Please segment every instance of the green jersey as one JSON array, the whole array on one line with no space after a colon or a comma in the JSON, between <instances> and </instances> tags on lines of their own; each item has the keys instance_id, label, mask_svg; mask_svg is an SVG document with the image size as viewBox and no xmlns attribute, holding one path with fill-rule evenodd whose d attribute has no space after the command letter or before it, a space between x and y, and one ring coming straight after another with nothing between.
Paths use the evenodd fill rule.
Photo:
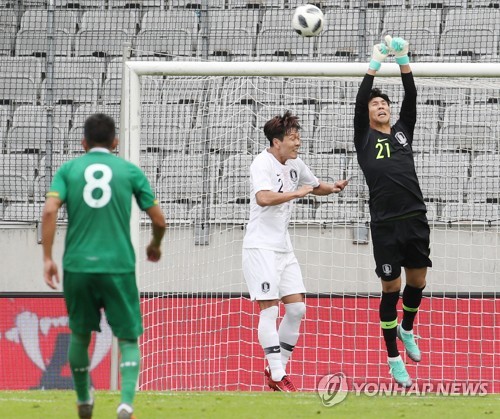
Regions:
<instances>
[{"instance_id":1,"label":"green jersey","mask_svg":"<svg viewBox=\"0 0 500 419\"><path fill-rule=\"evenodd\" d=\"M55 174L47 197L57 197L67 204L68 224L63 262L64 270L72 272L103 273L124 273L135 272L135 255L130 236L130 223L132 196L134 196L140 209L145 210L157 204L149 183L144 173L136 166L102 148L95 148L84 155L63 164Z\"/></svg>"}]
</instances>

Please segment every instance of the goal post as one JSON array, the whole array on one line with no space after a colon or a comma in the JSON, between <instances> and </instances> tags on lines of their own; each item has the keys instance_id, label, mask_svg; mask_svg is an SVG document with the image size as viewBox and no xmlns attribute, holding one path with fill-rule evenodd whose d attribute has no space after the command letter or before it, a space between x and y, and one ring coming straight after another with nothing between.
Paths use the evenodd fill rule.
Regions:
<instances>
[{"instance_id":1,"label":"goal post","mask_svg":"<svg viewBox=\"0 0 500 419\"><path fill-rule=\"evenodd\" d=\"M141 343L143 357L139 388L147 390L264 390L264 356L257 340L258 310L248 297L241 270L241 244L248 215L248 164L265 145L262 123L288 108L299 116L302 127L302 157L320 179L333 180L353 176L343 196L298 201L289 228L308 291L306 300L307 312L289 371L300 390L313 391L323 375L343 372L351 383L385 382L389 380L378 317L380 285L375 275L370 238L367 188L357 163L351 139L353 100L368 63L138 61L125 59L123 64L120 136L120 155L145 169L169 222L162 260L157 264L145 263L144 250L150 235L149 223L135 208L131 228L136 251L145 330ZM494 327L500 320L496 264L500 239L500 94L495 93L500 83L500 63L411 63L420 98L415 143L415 163L429 211L432 267L417 322L424 358L420 365L409 365L410 375L422 382L487 382L489 392L500 392L500 360L494 350L500 339ZM389 93L397 117L403 92L398 65L388 62L377 75L374 83Z\"/></svg>"}]
</instances>

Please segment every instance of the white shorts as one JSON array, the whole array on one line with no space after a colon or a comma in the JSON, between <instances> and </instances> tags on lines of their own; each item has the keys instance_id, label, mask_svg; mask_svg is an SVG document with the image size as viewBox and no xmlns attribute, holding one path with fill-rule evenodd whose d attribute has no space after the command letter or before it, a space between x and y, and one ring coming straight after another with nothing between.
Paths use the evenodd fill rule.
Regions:
<instances>
[{"instance_id":1,"label":"white shorts","mask_svg":"<svg viewBox=\"0 0 500 419\"><path fill-rule=\"evenodd\" d=\"M306 291L303 281L301 270L298 262L293 252L278 252L271 250L255 248L244 248L242 252L242 264L243 272L252 301L253 300L275 300L293 294L304 294Z\"/></svg>"}]
</instances>

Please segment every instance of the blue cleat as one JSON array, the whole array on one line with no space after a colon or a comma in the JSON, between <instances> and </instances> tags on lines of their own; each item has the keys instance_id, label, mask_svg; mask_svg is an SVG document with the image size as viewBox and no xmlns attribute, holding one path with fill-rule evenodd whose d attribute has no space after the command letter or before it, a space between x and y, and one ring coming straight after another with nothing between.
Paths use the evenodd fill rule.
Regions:
<instances>
[{"instance_id":1,"label":"blue cleat","mask_svg":"<svg viewBox=\"0 0 500 419\"><path fill-rule=\"evenodd\" d=\"M398 358L393 360L389 359L388 362L390 369L390 373L396 382L404 387L409 387L412 385L412 381L407 371L404 363L400 356Z\"/></svg>"},{"instance_id":2,"label":"blue cleat","mask_svg":"<svg viewBox=\"0 0 500 419\"><path fill-rule=\"evenodd\" d=\"M401 326L399 324L397 327L397 336L403 343L407 354L409 358L415 362L421 362L421 353L415 340L415 336L413 332L409 333L401 330Z\"/></svg>"}]
</instances>

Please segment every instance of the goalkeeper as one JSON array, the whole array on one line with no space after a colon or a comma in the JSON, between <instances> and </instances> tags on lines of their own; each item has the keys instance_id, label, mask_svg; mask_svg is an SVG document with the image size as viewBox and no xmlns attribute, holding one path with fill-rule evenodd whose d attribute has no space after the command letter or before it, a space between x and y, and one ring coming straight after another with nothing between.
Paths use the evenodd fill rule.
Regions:
<instances>
[{"instance_id":1,"label":"goalkeeper","mask_svg":"<svg viewBox=\"0 0 500 419\"><path fill-rule=\"evenodd\" d=\"M403 39L386 36L385 42L374 46L369 68L360 86L356 99L354 122L354 141L359 164L365 176L369 190L370 200L371 229L376 272L382 283L382 295L380 305L380 318L382 330L387 349L390 372L395 381L404 386L410 386L412 382L397 347L397 337L403 342L408 357L418 363L421 359L421 354L413 333L413 323L418 311L426 281L427 268L431 266L429 242L430 231L426 215L426 208L415 169L412 147L414 129L416 121L416 90L408 56L408 42ZM383 61L390 53L394 54L396 62L400 67L402 81L405 93L398 121L391 127L390 123L391 109L389 97L378 89L372 88L375 76ZM397 308L401 286L401 266L405 269L406 284L403 291L403 318L399 326Z\"/></svg>"}]
</instances>

